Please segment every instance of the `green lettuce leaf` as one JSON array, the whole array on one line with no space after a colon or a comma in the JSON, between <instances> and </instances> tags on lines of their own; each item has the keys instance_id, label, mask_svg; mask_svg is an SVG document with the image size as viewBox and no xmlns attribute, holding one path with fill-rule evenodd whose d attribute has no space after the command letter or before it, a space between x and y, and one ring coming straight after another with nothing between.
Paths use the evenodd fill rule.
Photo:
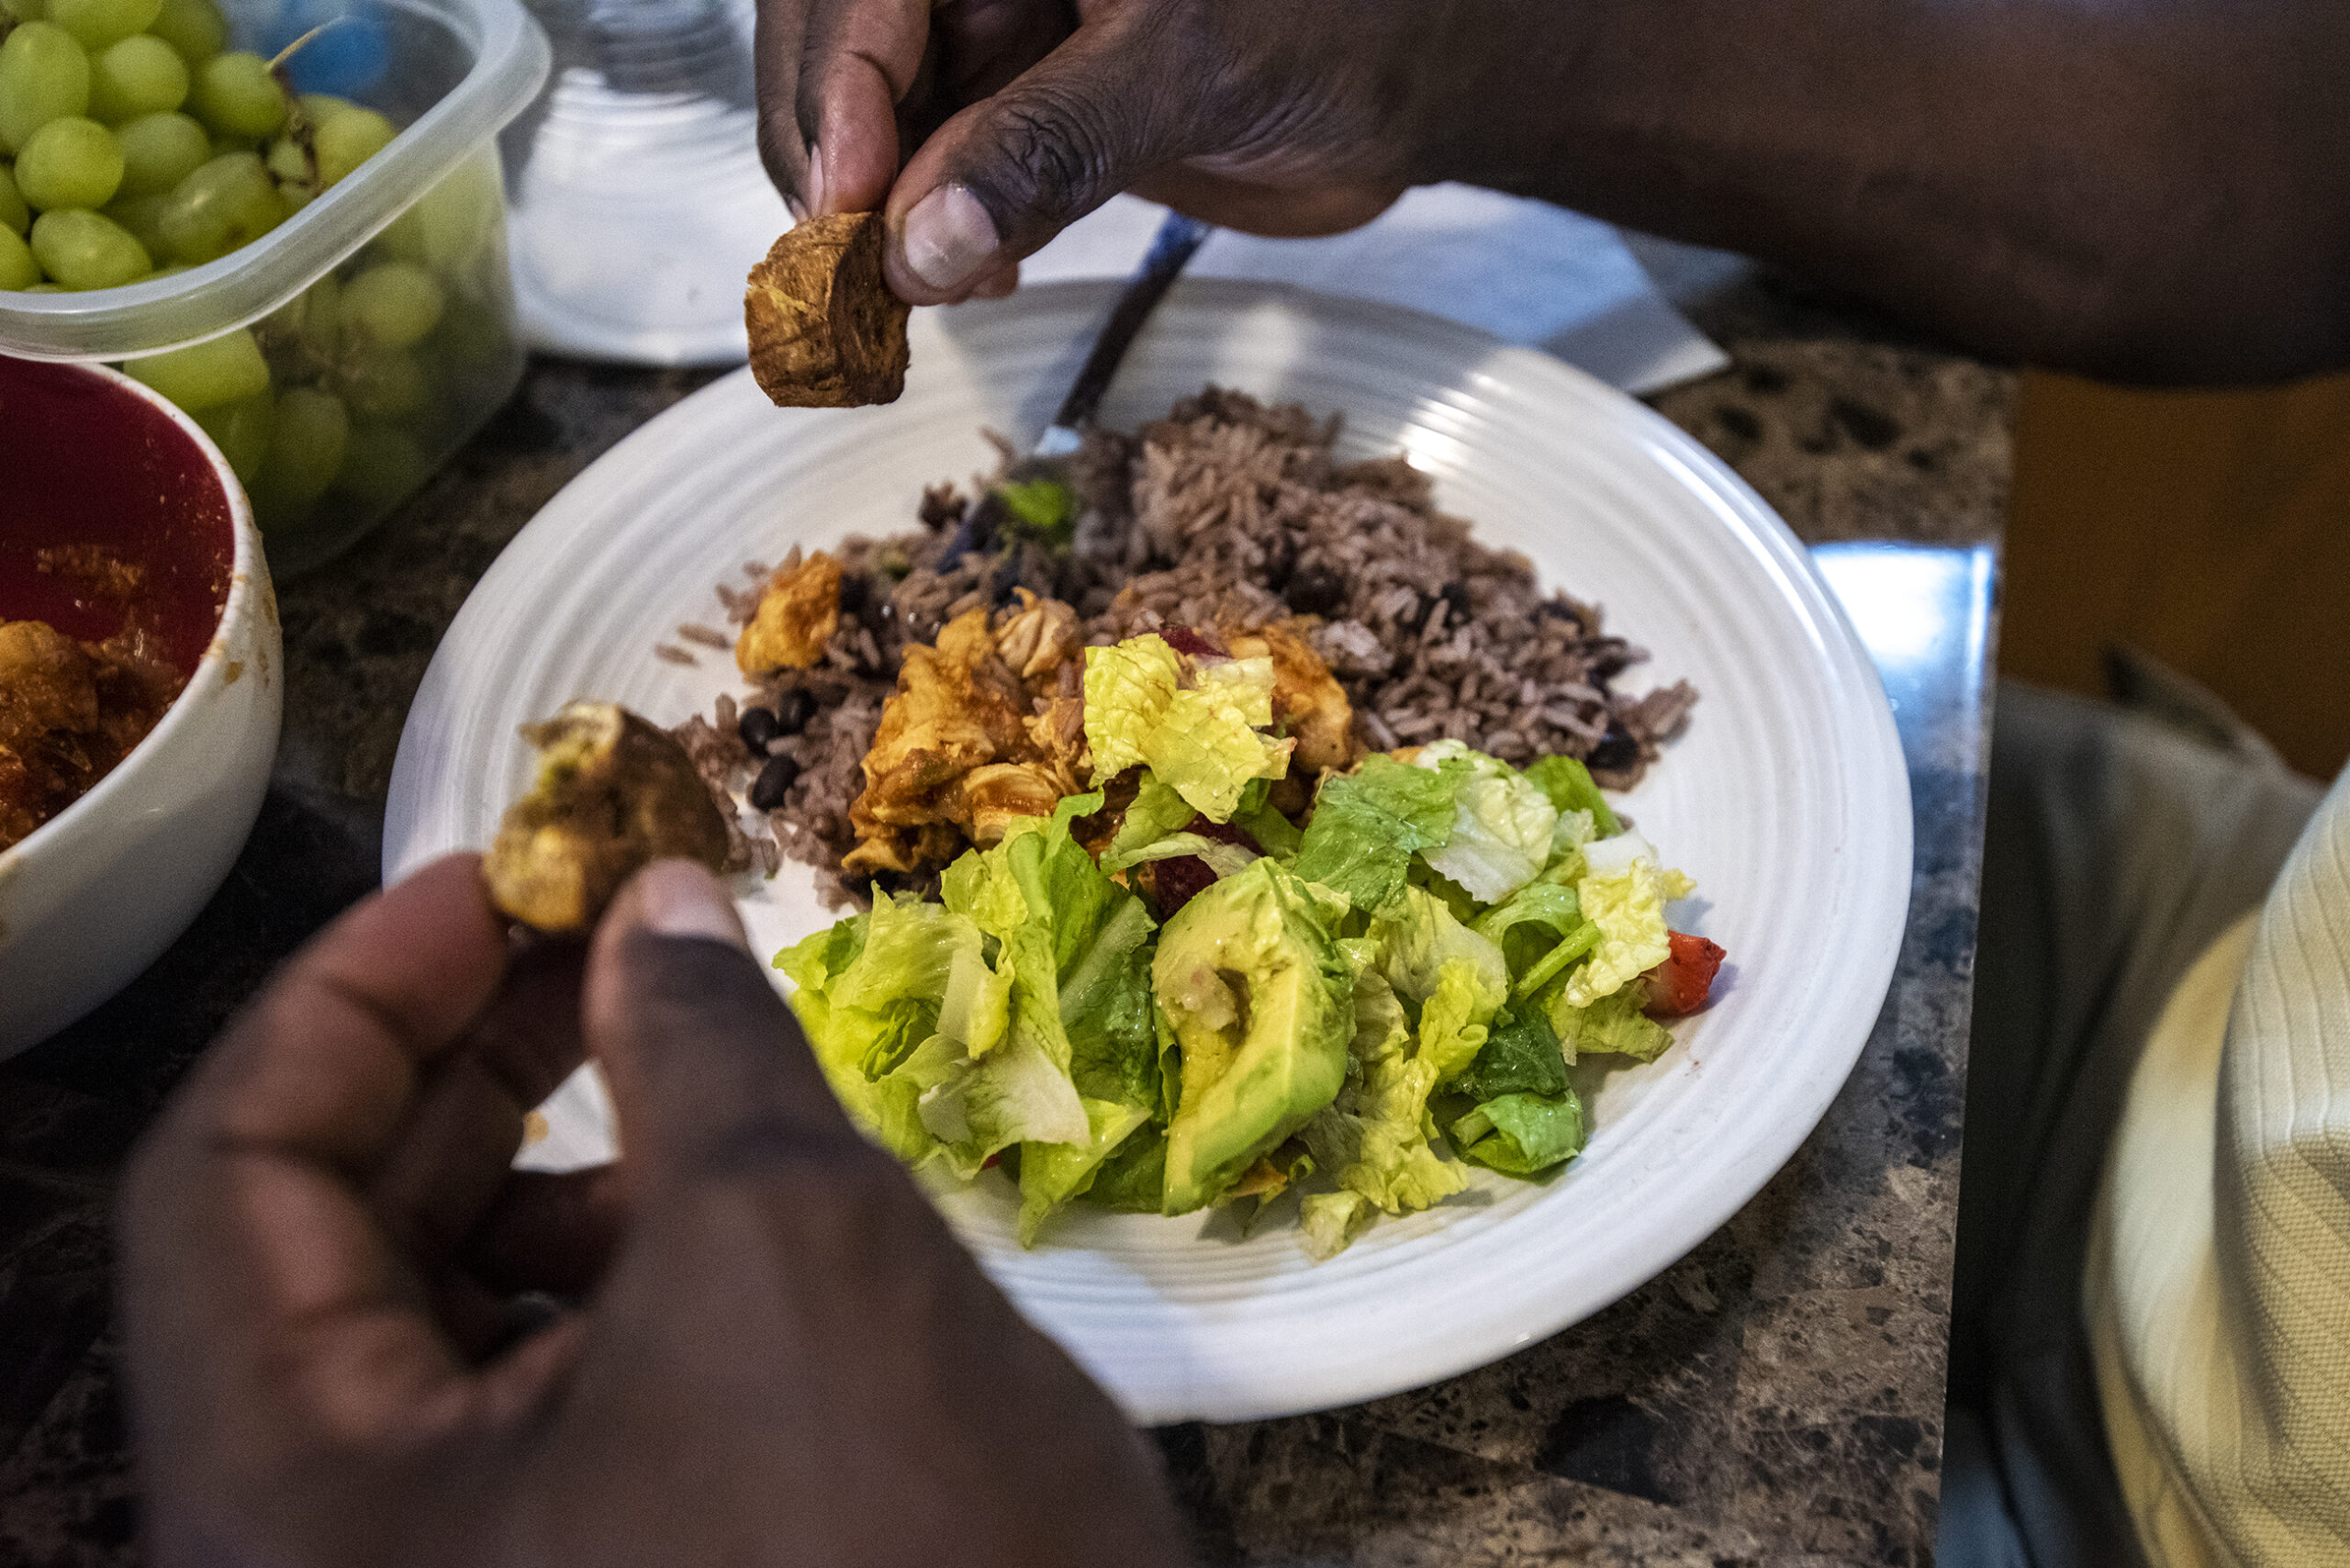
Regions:
<instances>
[{"instance_id":1,"label":"green lettuce leaf","mask_svg":"<svg viewBox=\"0 0 2350 1568\"><path fill-rule=\"evenodd\" d=\"M1513 978L1524 976L1551 946L1584 924L1578 898L1572 890L1552 882L1538 881L1524 887L1507 900L1473 919L1471 929L1501 946Z\"/></svg>"},{"instance_id":2,"label":"green lettuce leaf","mask_svg":"<svg viewBox=\"0 0 2350 1568\"><path fill-rule=\"evenodd\" d=\"M1372 755L1352 774L1329 776L1322 783L1297 854L1294 868L1301 879L1326 886L1345 896L1356 910L1372 913L1384 908L1404 886L1414 853L1442 846L1451 832L1459 778L1410 766L1382 755Z\"/></svg>"},{"instance_id":3,"label":"green lettuce leaf","mask_svg":"<svg viewBox=\"0 0 2350 1568\"><path fill-rule=\"evenodd\" d=\"M1112 873L1147 862L1187 856L1202 859L1219 878L1237 874L1260 857L1246 847L1186 832L1171 834L1123 853L1104 852L1101 862L1102 869Z\"/></svg>"},{"instance_id":4,"label":"green lettuce leaf","mask_svg":"<svg viewBox=\"0 0 2350 1568\"><path fill-rule=\"evenodd\" d=\"M1073 493L1067 485L1048 477L1023 481L1005 481L995 486L995 492L1016 524L1015 530L1051 544L1068 544L1073 532L1077 509Z\"/></svg>"},{"instance_id":5,"label":"green lettuce leaf","mask_svg":"<svg viewBox=\"0 0 2350 1568\"><path fill-rule=\"evenodd\" d=\"M1617 991L1670 956L1669 936L1663 908L1667 895L1665 879L1652 848L1638 834L1626 834L1595 843L1584 851L1587 868L1576 889L1583 916L1599 926L1599 941L1585 962L1567 971L1561 998L1567 1006L1584 1007Z\"/></svg>"},{"instance_id":6,"label":"green lettuce leaf","mask_svg":"<svg viewBox=\"0 0 2350 1568\"><path fill-rule=\"evenodd\" d=\"M1087 1123L1087 1137L1079 1143L1024 1144L1020 1165L1021 1203L1018 1224L1022 1247L1033 1247L1046 1220L1060 1206L1091 1185L1102 1164L1117 1148L1148 1120L1148 1112L1141 1106L1087 1098L1081 1101Z\"/></svg>"},{"instance_id":7,"label":"green lettuce leaf","mask_svg":"<svg viewBox=\"0 0 2350 1568\"><path fill-rule=\"evenodd\" d=\"M1052 1058L1039 1033L1024 1014L1016 1017L1006 1040L979 1062L958 1061L918 1098L920 1120L951 1169L963 1180L974 1179L990 1157L1013 1145L1086 1143L1091 1133L1086 1111L1064 1065Z\"/></svg>"},{"instance_id":8,"label":"green lettuce leaf","mask_svg":"<svg viewBox=\"0 0 2350 1568\"><path fill-rule=\"evenodd\" d=\"M1105 779L1131 767L1147 762L1149 743L1181 684L1181 663L1175 650L1157 634L1147 634L1107 647L1088 647L1083 679L1085 730L1091 750L1096 779Z\"/></svg>"},{"instance_id":9,"label":"green lettuce leaf","mask_svg":"<svg viewBox=\"0 0 2350 1568\"><path fill-rule=\"evenodd\" d=\"M1443 969L1451 959L1465 959L1475 978L1470 1022L1486 1023L1507 997L1510 976L1502 950L1494 942L1461 924L1438 897L1424 890L1407 886L1372 920L1370 934L1383 977L1398 994L1416 1006L1425 1004L1438 990Z\"/></svg>"},{"instance_id":10,"label":"green lettuce leaf","mask_svg":"<svg viewBox=\"0 0 2350 1568\"><path fill-rule=\"evenodd\" d=\"M1187 801L1146 768L1138 777L1137 794L1121 820L1119 829L1102 853L1103 870L1112 871L1135 861L1126 858L1150 845L1187 828L1199 813Z\"/></svg>"},{"instance_id":11,"label":"green lettuce leaf","mask_svg":"<svg viewBox=\"0 0 2350 1568\"><path fill-rule=\"evenodd\" d=\"M1622 831L1620 823L1583 762L1561 755L1541 757L1524 771L1526 778L1544 792L1560 814L1581 812L1589 813L1596 838L1613 837Z\"/></svg>"},{"instance_id":12,"label":"green lettuce leaf","mask_svg":"<svg viewBox=\"0 0 2350 1568\"><path fill-rule=\"evenodd\" d=\"M1497 1014L1483 1047L1467 1070L1449 1086L1454 1092L1478 1103L1508 1094L1557 1094L1568 1087L1565 1058L1558 1034L1539 1007L1513 1007Z\"/></svg>"},{"instance_id":13,"label":"green lettuce leaf","mask_svg":"<svg viewBox=\"0 0 2350 1568\"><path fill-rule=\"evenodd\" d=\"M1329 1194L1311 1194L1303 1202L1310 1245L1323 1257L1343 1245L1368 1218L1365 1204L1393 1215L1425 1208L1465 1186L1464 1171L1432 1148L1427 1106L1443 1071L1465 1047L1472 1058L1477 1047L1468 1044L1465 1016L1478 985L1474 966L1456 959L1431 993L1446 1000L1425 1008L1417 1041L1402 1001L1377 968L1375 943L1342 943L1355 973L1355 1030L1348 1081L1333 1102L1306 1124L1302 1135L1321 1170L1357 1202L1333 1202Z\"/></svg>"},{"instance_id":14,"label":"green lettuce leaf","mask_svg":"<svg viewBox=\"0 0 2350 1568\"><path fill-rule=\"evenodd\" d=\"M1302 844L1302 832L1268 801L1272 779L1250 779L1230 821L1248 833L1266 854L1279 858L1296 856Z\"/></svg>"},{"instance_id":15,"label":"green lettuce leaf","mask_svg":"<svg viewBox=\"0 0 2350 1568\"><path fill-rule=\"evenodd\" d=\"M1449 739L1423 746L1413 765L1420 769L1455 777L1453 823L1443 844L1421 851L1429 868L1460 886L1483 904L1497 903L1535 879L1550 858L1559 812L1545 793L1504 762Z\"/></svg>"},{"instance_id":16,"label":"green lettuce leaf","mask_svg":"<svg viewBox=\"0 0 2350 1568\"><path fill-rule=\"evenodd\" d=\"M1363 1194L1348 1190L1307 1193L1301 1202L1300 1218L1309 1255L1316 1261L1326 1261L1349 1245L1379 1211Z\"/></svg>"},{"instance_id":17,"label":"green lettuce leaf","mask_svg":"<svg viewBox=\"0 0 2350 1568\"><path fill-rule=\"evenodd\" d=\"M1270 658L1225 661L1198 667L1192 687L1182 687L1183 665L1165 639L1148 633L1106 648L1088 648L1084 683L1086 729L1099 780L1140 762L1198 812L1219 823L1230 820L1249 780L1285 775L1292 743L1259 733L1270 726L1273 672Z\"/></svg>"},{"instance_id":18,"label":"green lettuce leaf","mask_svg":"<svg viewBox=\"0 0 2350 1568\"><path fill-rule=\"evenodd\" d=\"M1509 1093L1484 1102L1448 1129L1454 1146L1464 1159L1507 1175L1528 1178L1579 1154L1586 1142L1588 1131L1583 1103L1569 1088L1551 1094Z\"/></svg>"},{"instance_id":19,"label":"green lettuce leaf","mask_svg":"<svg viewBox=\"0 0 2350 1568\"><path fill-rule=\"evenodd\" d=\"M1652 1060L1673 1042L1668 1028L1639 1011L1645 999L1644 988L1628 987L1613 992L1583 1008L1565 1002L1563 982L1545 992L1540 1002L1569 1061L1587 1054L1609 1054L1631 1057L1643 1061Z\"/></svg>"},{"instance_id":20,"label":"green lettuce leaf","mask_svg":"<svg viewBox=\"0 0 2350 1568\"><path fill-rule=\"evenodd\" d=\"M1162 1127L1134 1134L1118 1145L1098 1169L1094 1181L1078 1194L1088 1203L1120 1213L1161 1214L1168 1139Z\"/></svg>"}]
</instances>

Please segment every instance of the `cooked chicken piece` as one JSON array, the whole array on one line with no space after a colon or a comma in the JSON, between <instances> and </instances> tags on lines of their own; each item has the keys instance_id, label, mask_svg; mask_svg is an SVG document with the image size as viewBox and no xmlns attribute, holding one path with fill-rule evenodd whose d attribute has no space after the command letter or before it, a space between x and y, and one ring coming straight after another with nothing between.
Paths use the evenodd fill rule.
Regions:
<instances>
[{"instance_id":1,"label":"cooked chicken piece","mask_svg":"<svg viewBox=\"0 0 2350 1568\"><path fill-rule=\"evenodd\" d=\"M1085 636L1074 608L1058 599L1042 599L1025 588L1017 588L1017 605L1006 611L994 633L998 655L1033 688L1037 681L1056 676L1060 667L1070 660L1078 660L1080 672Z\"/></svg>"},{"instance_id":2,"label":"cooked chicken piece","mask_svg":"<svg viewBox=\"0 0 2350 1568\"><path fill-rule=\"evenodd\" d=\"M1086 756L1082 720L1082 638L1071 608L1021 590L1019 603L997 618L982 608L969 610L943 628L934 647L910 645L863 767L867 783L849 812L860 844L843 862L850 872L917 871L946 865L970 842L985 846L1000 841L1013 817L1048 815L1061 798L1078 791Z\"/></svg>"},{"instance_id":3,"label":"cooked chicken piece","mask_svg":"<svg viewBox=\"0 0 2350 1568\"><path fill-rule=\"evenodd\" d=\"M842 567L828 553L818 551L795 565L778 569L766 587L753 618L744 627L736 644L736 662L744 674L755 679L780 667L809 668L818 663L839 624Z\"/></svg>"},{"instance_id":4,"label":"cooked chicken piece","mask_svg":"<svg viewBox=\"0 0 2350 1568\"><path fill-rule=\"evenodd\" d=\"M1227 636L1223 639L1236 658L1270 657L1276 677L1271 703L1275 723L1293 738L1292 771L1320 772L1348 767L1360 757L1352 732L1352 709L1346 692L1311 645L1282 622L1267 623L1255 633Z\"/></svg>"},{"instance_id":5,"label":"cooked chicken piece","mask_svg":"<svg viewBox=\"0 0 2350 1568\"><path fill-rule=\"evenodd\" d=\"M1049 816L1068 790L1062 775L1049 765L1034 763L997 763L975 769L961 781L961 791L972 842L984 848L1002 840L1013 818Z\"/></svg>"},{"instance_id":6,"label":"cooked chicken piece","mask_svg":"<svg viewBox=\"0 0 2350 1568\"><path fill-rule=\"evenodd\" d=\"M508 915L547 933L582 932L591 927L627 878L655 858L682 856L721 872L729 857L726 823L684 747L671 735L614 703L570 703L553 720L523 727L523 734L543 754L533 790L510 805L482 869L496 906Z\"/></svg>"},{"instance_id":7,"label":"cooked chicken piece","mask_svg":"<svg viewBox=\"0 0 2350 1568\"><path fill-rule=\"evenodd\" d=\"M895 297L882 277L885 227L878 212L810 218L781 236L748 276L744 303L752 369L758 386L779 406L846 407L892 401L901 393L908 363L908 307Z\"/></svg>"}]
</instances>

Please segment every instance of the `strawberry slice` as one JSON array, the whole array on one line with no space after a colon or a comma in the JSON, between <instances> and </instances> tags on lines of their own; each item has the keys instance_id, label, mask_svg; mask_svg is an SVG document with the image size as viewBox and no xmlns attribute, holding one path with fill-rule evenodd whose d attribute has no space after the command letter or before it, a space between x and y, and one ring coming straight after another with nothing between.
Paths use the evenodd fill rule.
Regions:
<instances>
[{"instance_id":1,"label":"strawberry slice","mask_svg":"<svg viewBox=\"0 0 2350 1568\"><path fill-rule=\"evenodd\" d=\"M1714 979L1727 955L1724 948L1707 938L1673 931L1669 933L1670 957L1642 976L1648 987L1648 1001L1643 1010L1651 1017L1673 1017L1694 1013L1706 1005Z\"/></svg>"}]
</instances>

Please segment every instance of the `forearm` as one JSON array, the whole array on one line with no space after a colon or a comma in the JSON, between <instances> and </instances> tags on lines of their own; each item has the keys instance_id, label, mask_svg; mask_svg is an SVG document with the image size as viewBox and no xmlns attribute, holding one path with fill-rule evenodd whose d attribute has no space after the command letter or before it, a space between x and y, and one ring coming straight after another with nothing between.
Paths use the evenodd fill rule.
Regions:
<instances>
[{"instance_id":1,"label":"forearm","mask_svg":"<svg viewBox=\"0 0 2350 1568\"><path fill-rule=\"evenodd\" d=\"M1527 40L1519 84L1503 99L1456 62L1492 59L1490 49L1430 48L1422 176L1461 178L1541 197L1668 236L1748 252L1886 305L1983 352L2139 381L2264 380L2350 364L2350 117L2341 110L2350 52L2350 7L2336 0L1525 0L1501 23L1490 1L1452 7L1451 27L1509 27Z\"/></svg>"}]
</instances>

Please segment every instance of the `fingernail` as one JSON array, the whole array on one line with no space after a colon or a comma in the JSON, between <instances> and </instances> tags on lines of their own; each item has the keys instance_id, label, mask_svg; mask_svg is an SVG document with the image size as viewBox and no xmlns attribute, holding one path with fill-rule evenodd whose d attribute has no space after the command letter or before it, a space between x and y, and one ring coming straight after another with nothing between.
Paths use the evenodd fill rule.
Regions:
<instances>
[{"instance_id":1,"label":"fingernail","mask_svg":"<svg viewBox=\"0 0 2350 1568\"><path fill-rule=\"evenodd\" d=\"M826 186L823 158L820 147L812 143L807 149L806 207L809 216L822 216L825 213L824 197Z\"/></svg>"},{"instance_id":2,"label":"fingernail","mask_svg":"<svg viewBox=\"0 0 2350 1568\"><path fill-rule=\"evenodd\" d=\"M935 188L908 213L902 236L907 266L929 287L945 293L965 285L992 259L1000 243L993 222L983 207L966 186L951 184Z\"/></svg>"},{"instance_id":3,"label":"fingernail","mask_svg":"<svg viewBox=\"0 0 2350 1568\"><path fill-rule=\"evenodd\" d=\"M747 939L732 902L721 883L699 864L683 859L664 859L648 866L637 879L637 895L644 926L659 935L719 940L747 950Z\"/></svg>"}]
</instances>

